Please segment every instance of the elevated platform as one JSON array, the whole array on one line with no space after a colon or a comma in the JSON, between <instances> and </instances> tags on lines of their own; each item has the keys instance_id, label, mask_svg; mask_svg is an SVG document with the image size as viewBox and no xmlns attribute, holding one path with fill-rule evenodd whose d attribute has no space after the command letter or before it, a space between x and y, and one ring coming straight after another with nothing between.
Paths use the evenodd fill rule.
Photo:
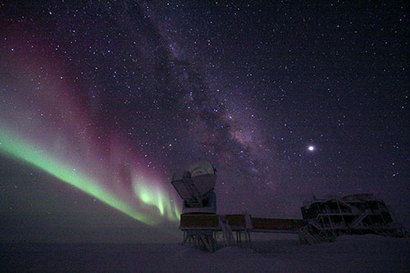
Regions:
<instances>
[{"instance_id":1,"label":"elevated platform","mask_svg":"<svg viewBox=\"0 0 410 273\"><path fill-rule=\"evenodd\" d=\"M210 215L202 214L181 214L180 228L184 233L183 245L187 243L207 250L211 252L215 251L218 245L218 238L222 237L223 245L228 246L234 245L241 246L250 246L251 242L251 232L278 233L289 233L300 234L300 230L307 224L304 220L294 219L266 218L251 217L250 215L244 214L220 215L214 214Z\"/></svg>"},{"instance_id":2,"label":"elevated platform","mask_svg":"<svg viewBox=\"0 0 410 273\"><path fill-rule=\"evenodd\" d=\"M298 233L299 229L306 225L306 221L299 219L290 219L270 218L252 218L252 223L253 227L252 232L262 232L285 233Z\"/></svg>"},{"instance_id":3,"label":"elevated platform","mask_svg":"<svg viewBox=\"0 0 410 273\"><path fill-rule=\"evenodd\" d=\"M185 214L181 215L180 228L182 230L194 229L201 230L208 229L206 230L222 231L221 220L225 219L227 223L233 231L248 230L252 232L276 232L281 233L285 232L290 233L297 233L299 229L307 223L304 220L298 219L263 218L254 217L243 214L221 215Z\"/></svg>"}]
</instances>

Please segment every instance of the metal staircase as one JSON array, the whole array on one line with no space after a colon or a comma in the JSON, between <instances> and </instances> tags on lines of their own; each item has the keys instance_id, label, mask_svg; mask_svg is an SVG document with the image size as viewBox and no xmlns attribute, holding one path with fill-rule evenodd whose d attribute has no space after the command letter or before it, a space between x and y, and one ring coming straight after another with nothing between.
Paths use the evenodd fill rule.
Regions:
<instances>
[{"instance_id":1,"label":"metal staircase","mask_svg":"<svg viewBox=\"0 0 410 273\"><path fill-rule=\"evenodd\" d=\"M365 218L369 215L369 211L367 210L366 210L356 218L350 225L351 228L354 228L360 225Z\"/></svg>"},{"instance_id":2,"label":"metal staircase","mask_svg":"<svg viewBox=\"0 0 410 273\"><path fill-rule=\"evenodd\" d=\"M323 229L314 222L312 221L301 228L299 229L298 234L300 241L309 244L316 244L324 242L331 242L335 240L336 236L333 232L330 232Z\"/></svg>"}]
</instances>

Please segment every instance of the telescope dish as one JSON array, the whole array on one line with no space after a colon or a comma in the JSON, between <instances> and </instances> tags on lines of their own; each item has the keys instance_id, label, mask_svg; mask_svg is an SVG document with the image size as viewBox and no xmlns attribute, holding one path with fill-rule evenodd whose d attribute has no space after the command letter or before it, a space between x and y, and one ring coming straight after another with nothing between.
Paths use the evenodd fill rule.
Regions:
<instances>
[{"instance_id":1,"label":"telescope dish","mask_svg":"<svg viewBox=\"0 0 410 273\"><path fill-rule=\"evenodd\" d=\"M216 182L216 170L209 161L200 161L193 164L186 169L182 178L174 180L171 182L175 189L182 199L186 201L193 200L200 202L214 189Z\"/></svg>"},{"instance_id":2,"label":"telescope dish","mask_svg":"<svg viewBox=\"0 0 410 273\"><path fill-rule=\"evenodd\" d=\"M210 214L216 214L216 196L214 192L214 188L216 183L216 170L209 161L200 161L193 164L187 168L182 176L176 179L173 178L172 184L179 195L183 200L183 214L191 213Z\"/></svg>"},{"instance_id":3,"label":"telescope dish","mask_svg":"<svg viewBox=\"0 0 410 273\"><path fill-rule=\"evenodd\" d=\"M186 171L190 173L191 177L194 177L209 174L215 175L216 171L215 169L209 161L203 160L190 165Z\"/></svg>"}]
</instances>

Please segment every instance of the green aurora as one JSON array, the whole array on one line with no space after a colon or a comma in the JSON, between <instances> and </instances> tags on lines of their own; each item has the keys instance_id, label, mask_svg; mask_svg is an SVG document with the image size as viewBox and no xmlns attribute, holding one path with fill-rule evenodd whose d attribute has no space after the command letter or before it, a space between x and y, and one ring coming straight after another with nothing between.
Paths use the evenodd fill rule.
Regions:
<instances>
[{"instance_id":1,"label":"green aurora","mask_svg":"<svg viewBox=\"0 0 410 273\"><path fill-rule=\"evenodd\" d=\"M179 211L175 204L171 202L167 196L159 189L153 190L147 185L139 181L133 181L134 189L136 195L141 204L145 204L147 208L141 212L137 209L138 202L132 205L113 194L97 181L90 177L77 171L73 167L59 161L47 154L40 148L35 145L31 144L10 131L5 130L4 127L0 129L0 153L32 165L68 184L92 196L102 202L145 224L154 225L160 222L159 218L163 218L166 216L169 221L178 221L179 217ZM161 217L153 217L152 210L148 210L150 206L156 208L156 210Z\"/></svg>"}]
</instances>

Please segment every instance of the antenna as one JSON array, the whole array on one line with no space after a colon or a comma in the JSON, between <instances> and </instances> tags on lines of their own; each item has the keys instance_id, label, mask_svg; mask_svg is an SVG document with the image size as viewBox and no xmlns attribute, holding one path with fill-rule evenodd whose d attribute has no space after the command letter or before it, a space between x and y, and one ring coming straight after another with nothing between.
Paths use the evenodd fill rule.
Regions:
<instances>
[{"instance_id":1,"label":"antenna","mask_svg":"<svg viewBox=\"0 0 410 273\"><path fill-rule=\"evenodd\" d=\"M183 175L180 179L174 180L171 182L176 191L183 200L183 209L182 213L203 213L210 214L208 213L216 214L216 196L214 192L214 188L216 183L216 170L209 161L198 161L187 168Z\"/></svg>"}]
</instances>

